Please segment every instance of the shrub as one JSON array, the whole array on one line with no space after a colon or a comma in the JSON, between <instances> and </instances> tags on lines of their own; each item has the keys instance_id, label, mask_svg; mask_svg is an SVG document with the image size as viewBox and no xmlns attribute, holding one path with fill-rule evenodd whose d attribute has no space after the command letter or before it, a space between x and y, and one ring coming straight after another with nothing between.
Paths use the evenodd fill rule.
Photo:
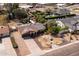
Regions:
<instances>
[{"instance_id":1,"label":"shrub","mask_svg":"<svg viewBox=\"0 0 79 59\"><path fill-rule=\"evenodd\" d=\"M59 26L55 26L57 27L54 27L52 31L54 32L52 33L56 35L61 31L61 27Z\"/></svg>"},{"instance_id":2,"label":"shrub","mask_svg":"<svg viewBox=\"0 0 79 59\"><path fill-rule=\"evenodd\" d=\"M53 16L45 17L45 19L52 19L63 18L69 17L76 16L75 14L67 14L69 15L65 15L57 16Z\"/></svg>"},{"instance_id":3,"label":"shrub","mask_svg":"<svg viewBox=\"0 0 79 59\"><path fill-rule=\"evenodd\" d=\"M12 37L11 36L11 40L13 47L14 48L18 48L18 45L16 43L14 38Z\"/></svg>"},{"instance_id":4,"label":"shrub","mask_svg":"<svg viewBox=\"0 0 79 59\"><path fill-rule=\"evenodd\" d=\"M18 9L20 8L16 9L13 11L13 13L15 16L15 18L22 19L27 17L27 14L25 10L23 9Z\"/></svg>"},{"instance_id":5,"label":"shrub","mask_svg":"<svg viewBox=\"0 0 79 59\"><path fill-rule=\"evenodd\" d=\"M40 23L45 23L46 21L45 17L44 19L45 15L43 12L37 11L32 13L36 18L36 21Z\"/></svg>"}]
</instances>

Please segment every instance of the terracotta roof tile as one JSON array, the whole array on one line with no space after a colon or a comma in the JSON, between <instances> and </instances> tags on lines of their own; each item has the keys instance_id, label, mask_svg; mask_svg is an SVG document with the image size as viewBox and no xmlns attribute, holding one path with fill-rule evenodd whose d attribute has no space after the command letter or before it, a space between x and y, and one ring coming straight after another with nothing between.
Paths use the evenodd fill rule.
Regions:
<instances>
[{"instance_id":1,"label":"terracotta roof tile","mask_svg":"<svg viewBox=\"0 0 79 59\"><path fill-rule=\"evenodd\" d=\"M0 35L3 34L9 33L9 29L8 26L0 26Z\"/></svg>"}]
</instances>

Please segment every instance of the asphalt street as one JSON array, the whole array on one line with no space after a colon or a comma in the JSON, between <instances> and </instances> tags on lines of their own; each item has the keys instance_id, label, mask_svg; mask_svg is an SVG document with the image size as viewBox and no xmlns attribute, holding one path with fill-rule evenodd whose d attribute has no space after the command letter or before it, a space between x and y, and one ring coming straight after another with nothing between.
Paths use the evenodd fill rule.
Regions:
<instances>
[{"instance_id":1,"label":"asphalt street","mask_svg":"<svg viewBox=\"0 0 79 59\"><path fill-rule=\"evenodd\" d=\"M77 42L75 42L68 44L56 49L44 54L43 56L79 56L79 41Z\"/></svg>"}]
</instances>

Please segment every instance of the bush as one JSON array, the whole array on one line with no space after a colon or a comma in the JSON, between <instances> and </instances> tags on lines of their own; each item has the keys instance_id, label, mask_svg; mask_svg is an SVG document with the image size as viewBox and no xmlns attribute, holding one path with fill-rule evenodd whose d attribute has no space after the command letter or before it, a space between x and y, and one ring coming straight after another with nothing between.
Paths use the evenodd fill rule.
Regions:
<instances>
[{"instance_id":1,"label":"bush","mask_svg":"<svg viewBox=\"0 0 79 59\"><path fill-rule=\"evenodd\" d=\"M76 16L75 14L68 14L70 15L66 15L58 16L53 16L45 17L45 19L52 19L63 18L69 17Z\"/></svg>"},{"instance_id":2,"label":"bush","mask_svg":"<svg viewBox=\"0 0 79 59\"><path fill-rule=\"evenodd\" d=\"M18 9L20 8L13 10L13 13L15 17L16 18L20 19L27 18L27 12L23 9Z\"/></svg>"},{"instance_id":3,"label":"bush","mask_svg":"<svg viewBox=\"0 0 79 59\"><path fill-rule=\"evenodd\" d=\"M57 26L57 24L55 20L50 20L52 21L48 21L45 26L46 26L46 30L44 30L48 33L52 33L53 32L53 28Z\"/></svg>"},{"instance_id":4,"label":"bush","mask_svg":"<svg viewBox=\"0 0 79 59\"><path fill-rule=\"evenodd\" d=\"M37 11L32 13L36 18L36 21L40 23L45 23L46 21L45 17L44 19L45 15L44 13L40 11Z\"/></svg>"},{"instance_id":5,"label":"bush","mask_svg":"<svg viewBox=\"0 0 79 59\"><path fill-rule=\"evenodd\" d=\"M52 31L54 32L52 33L56 35L61 31L61 27L59 26L55 26L57 27L54 27Z\"/></svg>"},{"instance_id":6,"label":"bush","mask_svg":"<svg viewBox=\"0 0 79 59\"><path fill-rule=\"evenodd\" d=\"M11 40L13 47L14 48L18 48L18 45L16 43L14 38L12 37L11 36Z\"/></svg>"}]
</instances>

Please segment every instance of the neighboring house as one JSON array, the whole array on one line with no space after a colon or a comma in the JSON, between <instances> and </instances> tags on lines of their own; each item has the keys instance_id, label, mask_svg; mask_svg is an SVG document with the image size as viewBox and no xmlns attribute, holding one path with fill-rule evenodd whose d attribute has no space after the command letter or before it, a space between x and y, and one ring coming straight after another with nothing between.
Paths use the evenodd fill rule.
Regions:
<instances>
[{"instance_id":1,"label":"neighboring house","mask_svg":"<svg viewBox=\"0 0 79 59\"><path fill-rule=\"evenodd\" d=\"M61 8L65 6L65 4L63 3L57 3L56 6L57 4L57 8Z\"/></svg>"},{"instance_id":2,"label":"neighboring house","mask_svg":"<svg viewBox=\"0 0 79 59\"><path fill-rule=\"evenodd\" d=\"M34 7L35 8L43 8L46 7L42 4L37 3Z\"/></svg>"},{"instance_id":3,"label":"neighboring house","mask_svg":"<svg viewBox=\"0 0 79 59\"><path fill-rule=\"evenodd\" d=\"M71 11L69 12L73 14L79 15L79 4L76 4L66 7L67 8Z\"/></svg>"},{"instance_id":4,"label":"neighboring house","mask_svg":"<svg viewBox=\"0 0 79 59\"><path fill-rule=\"evenodd\" d=\"M37 4L31 9L31 13L32 12L38 11L45 12L48 10L54 11L56 7L56 5L54 4Z\"/></svg>"},{"instance_id":5,"label":"neighboring house","mask_svg":"<svg viewBox=\"0 0 79 59\"><path fill-rule=\"evenodd\" d=\"M0 26L0 37L3 37L1 38L9 36L9 30L8 26Z\"/></svg>"},{"instance_id":6,"label":"neighboring house","mask_svg":"<svg viewBox=\"0 0 79 59\"><path fill-rule=\"evenodd\" d=\"M70 10L69 10L66 8L59 8L58 10L57 8L57 13L61 15L66 15L70 14Z\"/></svg>"},{"instance_id":7,"label":"neighboring house","mask_svg":"<svg viewBox=\"0 0 79 59\"><path fill-rule=\"evenodd\" d=\"M26 9L32 7L32 5L29 5L25 3L19 3L19 7L22 8Z\"/></svg>"},{"instance_id":8,"label":"neighboring house","mask_svg":"<svg viewBox=\"0 0 79 59\"><path fill-rule=\"evenodd\" d=\"M46 10L48 10L48 9L52 11L55 11L57 7L56 3L49 3L45 4L42 5L44 5Z\"/></svg>"},{"instance_id":9,"label":"neighboring house","mask_svg":"<svg viewBox=\"0 0 79 59\"><path fill-rule=\"evenodd\" d=\"M3 10L3 5L5 4L0 3L0 11Z\"/></svg>"},{"instance_id":10,"label":"neighboring house","mask_svg":"<svg viewBox=\"0 0 79 59\"><path fill-rule=\"evenodd\" d=\"M61 15L65 15L70 14L70 10L66 8L64 3L59 3L57 4L57 8L56 12Z\"/></svg>"}]
</instances>

